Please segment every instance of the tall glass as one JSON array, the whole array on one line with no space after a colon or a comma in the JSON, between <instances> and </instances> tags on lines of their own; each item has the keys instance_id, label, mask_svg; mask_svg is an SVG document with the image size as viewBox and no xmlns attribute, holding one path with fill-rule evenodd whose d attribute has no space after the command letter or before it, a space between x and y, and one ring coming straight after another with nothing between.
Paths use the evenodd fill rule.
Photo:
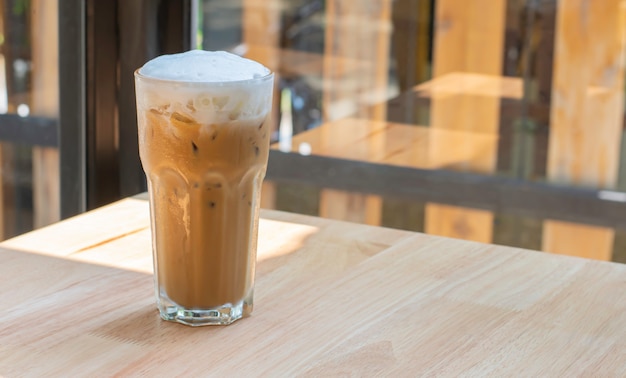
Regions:
<instances>
[{"instance_id":1,"label":"tall glass","mask_svg":"<svg viewBox=\"0 0 626 378\"><path fill-rule=\"evenodd\" d=\"M267 120L271 111L273 87L273 74L242 81L208 82L166 80L143 76L138 69L135 73L140 158L148 180L157 306L163 319L194 326L212 324L228 324L252 312L259 211L260 188L267 168L270 132Z\"/></svg>"}]
</instances>

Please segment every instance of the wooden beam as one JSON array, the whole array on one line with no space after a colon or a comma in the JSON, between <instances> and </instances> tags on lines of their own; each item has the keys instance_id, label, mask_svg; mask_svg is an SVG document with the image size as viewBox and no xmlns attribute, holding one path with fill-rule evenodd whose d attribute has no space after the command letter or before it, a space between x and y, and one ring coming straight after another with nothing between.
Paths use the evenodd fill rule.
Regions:
<instances>
[{"instance_id":1,"label":"wooden beam","mask_svg":"<svg viewBox=\"0 0 626 378\"><path fill-rule=\"evenodd\" d=\"M431 21L431 0L394 0L392 4L392 11L393 33L392 38L397 74L397 79L400 92L404 92L411 89L415 85L427 80L430 76L429 69L430 31ZM415 123L415 119L405 119L404 123ZM414 109L406 109L411 112Z\"/></svg>"},{"instance_id":2,"label":"wooden beam","mask_svg":"<svg viewBox=\"0 0 626 378\"><path fill-rule=\"evenodd\" d=\"M4 57L5 90L7 94L7 113L16 113L18 105L29 101L29 93L17 85L14 66L14 62L20 59L27 62L30 58L27 41L22 37L28 33L29 19L21 12L14 12L14 1L6 0L0 0L2 23L2 32L4 39L2 50ZM0 215L3 219L0 231L2 239L16 235L21 231L19 226L21 222L17 188L18 165L23 161L18 159L18 147L9 142L1 142L0 147L0 169L2 174L0 180L1 193L0 202Z\"/></svg>"},{"instance_id":3,"label":"wooden beam","mask_svg":"<svg viewBox=\"0 0 626 378\"><path fill-rule=\"evenodd\" d=\"M259 2L254 0L244 0L242 7L242 24L243 42L246 47L246 57L259 62L272 70L275 74L275 83L279 83L280 52L279 48L280 38L279 32L281 12L280 2L273 0L263 2ZM262 185L261 207L271 209L276 208L276 187L274 183L265 181ZM279 110L280 100L278 90L274 90L274 104L272 114L273 119L277 120L279 116ZM272 127L275 131L276 122L273 122ZM275 88L279 88L276 84Z\"/></svg>"},{"instance_id":4,"label":"wooden beam","mask_svg":"<svg viewBox=\"0 0 626 378\"><path fill-rule=\"evenodd\" d=\"M323 117L325 121L332 121L348 116L354 116L375 121L382 121L386 119L386 108L391 27L391 0L377 0L367 4L354 0L331 0L326 3L326 26L323 76L325 81L322 101ZM320 215L324 217L347 220L376 225L380 224L382 209L382 198L378 196L365 195L334 190L323 190L320 194ZM338 70L344 72L346 59L354 59L368 63L364 72L353 72L340 80L336 79ZM368 154L375 154L384 146L385 137L384 133L375 138L369 138L365 148ZM323 133L322 137L325 143L330 143L335 138L351 138L342 128L329 133ZM371 131L366 124L364 132Z\"/></svg>"},{"instance_id":5,"label":"wooden beam","mask_svg":"<svg viewBox=\"0 0 626 378\"><path fill-rule=\"evenodd\" d=\"M261 63L276 72L280 62L278 50L280 39L280 28L281 6L280 2L276 0L270 0L262 2L254 0L243 0L242 7L242 40L246 47L246 57Z\"/></svg>"},{"instance_id":6,"label":"wooden beam","mask_svg":"<svg viewBox=\"0 0 626 378\"><path fill-rule=\"evenodd\" d=\"M0 143L0 166L3 174L0 177L0 240L4 240L7 236L6 228L7 210L5 204L5 199L6 195L5 190L6 186L4 177L5 177L4 167L8 165L6 161L8 156L4 149L4 143ZM2 57L0 63L0 70L3 70L0 74L0 90L4 91L7 108L3 110L8 112L8 93L9 95L8 86L9 84L7 76L8 70L7 71L6 46L6 40L2 50ZM6 12L6 7L5 0L0 0L0 10L3 12L0 16L0 30L2 33L5 39L7 35L8 12Z\"/></svg>"},{"instance_id":7,"label":"wooden beam","mask_svg":"<svg viewBox=\"0 0 626 378\"><path fill-rule=\"evenodd\" d=\"M4 202L4 180L0 177L0 240L5 240L5 218L6 218ZM4 55L0 55L0 90L4 91L6 96L7 83L6 82L6 71L5 60ZM3 151L3 143L0 143L0 167L4 167L4 161L5 157ZM0 25L0 30L3 30L2 25ZM1 19L4 17L0 17L0 21ZM3 107L6 104L2 104ZM5 111L8 109L2 109Z\"/></svg>"},{"instance_id":8,"label":"wooden beam","mask_svg":"<svg viewBox=\"0 0 626 378\"><path fill-rule=\"evenodd\" d=\"M551 118L547 173L548 179L556 183L590 187L611 188L616 186L619 160L624 94L624 63L626 28L626 2L621 0L586 1L582 0L560 0L558 4L553 75ZM543 250L556 253L565 253L585 257L606 260L611 258L614 234L613 229L588 226L549 220L544 223Z\"/></svg>"},{"instance_id":9,"label":"wooden beam","mask_svg":"<svg viewBox=\"0 0 626 378\"><path fill-rule=\"evenodd\" d=\"M438 0L436 4L433 69L433 78L437 80L445 75L456 73L469 73L500 76L502 69L506 0ZM480 95L463 90L464 82L449 83L461 89L460 93L431 92L431 128L463 131L494 136L498 134L500 96ZM485 242L491 242L493 223L493 214L489 212L428 203L426 207L425 232L433 234ZM449 140L433 137L428 151L431 168L448 168L488 174L496 168L497 144L488 147L472 144L471 140L460 140L454 144L448 144ZM458 164L450 166L452 161Z\"/></svg>"},{"instance_id":10,"label":"wooden beam","mask_svg":"<svg viewBox=\"0 0 626 378\"><path fill-rule=\"evenodd\" d=\"M31 4L32 30L32 55L33 63L31 114L34 115L58 118L59 112L59 81L58 52L58 0L33 0ZM51 148L33 147L33 189L34 227L38 228L60 220L60 173L58 148Z\"/></svg>"}]
</instances>

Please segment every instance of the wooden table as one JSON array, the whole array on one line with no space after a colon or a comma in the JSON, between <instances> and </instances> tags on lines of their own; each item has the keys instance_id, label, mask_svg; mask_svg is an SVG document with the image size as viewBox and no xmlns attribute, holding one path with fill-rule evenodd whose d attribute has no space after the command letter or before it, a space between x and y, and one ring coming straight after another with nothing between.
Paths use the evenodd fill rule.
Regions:
<instances>
[{"instance_id":1,"label":"wooden table","mask_svg":"<svg viewBox=\"0 0 626 378\"><path fill-rule=\"evenodd\" d=\"M269 376L382 375L405 376L481 376L626 376L626 266L621 265L340 222L273 211L262 212L254 315L230 326L193 328L160 320L155 307L152 284L148 208L145 199L128 199L0 244L0 299L3 309L0 325L0 376L107 376L162 375Z\"/></svg>"}]
</instances>

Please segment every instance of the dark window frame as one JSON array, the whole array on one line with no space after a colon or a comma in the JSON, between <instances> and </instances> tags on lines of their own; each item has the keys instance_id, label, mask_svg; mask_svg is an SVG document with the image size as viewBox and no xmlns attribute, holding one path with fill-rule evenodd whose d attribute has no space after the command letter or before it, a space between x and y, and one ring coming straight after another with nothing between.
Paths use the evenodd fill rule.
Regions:
<instances>
[{"instance_id":1,"label":"dark window frame","mask_svg":"<svg viewBox=\"0 0 626 378\"><path fill-rule=\"evenodd\" d=\"M138 155L133 71L146 61L160 54L184 51L191 47L191 0L142 0L132 1L64 0L59 3L60 115L57 130L61 169L61 217L65 218L106 204L114 200L147 190ZM30 140L34 144L40 144L35 140Z\"/></svg>"}]
</instances>

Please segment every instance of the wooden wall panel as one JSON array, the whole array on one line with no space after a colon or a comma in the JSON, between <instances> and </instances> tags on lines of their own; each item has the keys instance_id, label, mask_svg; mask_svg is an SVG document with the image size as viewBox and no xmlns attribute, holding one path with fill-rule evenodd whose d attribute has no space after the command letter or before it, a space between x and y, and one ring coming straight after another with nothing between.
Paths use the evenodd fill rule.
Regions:
<instances>
[{"instance_id":1,"label":"wooden wall panel","mask_svg":"<svg viewBox=\"0 0 626 378\"><path fill-rule=\"evenodd\" d=\"M278 69L280 65L280 51L279 49L280 37L279 33L281 12L280 2L275 0L261 2L254 0L243 0L242 7L242 32L243 42L246 47L246 57L259 62L272 70L275 74L275 84L280 80ZM265 181L262 186L261 207L272 209L276 207L276 187L274 183ZM275 90L274 97L274 109L277 109L280 102L279 92ZM272 111L272 118L277 119L278 115L278 111Z\"/></svg>"},{"instance_id":2,"label":"wooden wall panel","mask_svg":"<svg viewBox=\"0 0 626 378\"><path fill-rule=\"evenodd\" d=\"M5 222L6 216L5 212L4 199L5 196L4 191L5 186L4 185L2 175L0 175L0 240L5 240ZM2 90L6 90L6 72L5 59L4 55L0 55L0 87ZM2 150L4 143L0 143L0 172L3 172L4 161L5 159L5 155ZM0 25L0 30L3 30L2 25ZM2 109L6 111L8 109Z\"/></svg>"},{"instance_id":3,"label":"wooden wall panel","mask_svg":"<svg viewBox=\"0 0 626 378\"><path fill-rule=\"evenodd\" d=\"M324 80L324 89L322 103L324 121L333 121L350 115L375 121L386 120L386 105L388 85L389 54L391 43L391 0L378 0L365 3L355 0L331 0L326 3L326 25L323 78L337 78L337 72L345 71L343 65L347 58L357 60L365 63L362 70L354 71L338 80L334 79ZM334 190L323 190L320 194L320 216L337 219L341 219L376 225L380 224L382 205L382 198L378 196L358 194ZM382 133L370 139L366 147L369 153L374 153L384 147L386 136ZM333 130L332 133L325 133L321 136L329 142L331 138L350 138L350 135L344 135L341 130Z\"/></svg>"},{"instance_id":4,"label":"wooden wall panel","mask_svg":"<svg viewBox=\"0 0 626 378\"><path fill-rule=\"evenodd\" d=\"M7 74L6 65L6 60L4 54L0 54L0 88L3 92L0 107L3 112L8 112L7 83L6 72ZM0 240L5 240L5 218L4 195L4 188L3 179L0 179ZM6 36L5 25L5 15L0 15L0 31ZM4 164L4 154L2 150L2 143L0 143L0 173ZM4 11L5 7L4 0L0 0L0 10Z\"/></svg>"},{"instance_id":5,"label":"wooden wall panel","mask_svg":"<svg viewBox=\"0 0 626 378\"><path fill-rule=\"evenodd\" d=\"M621 0L586 1L582 0L560 0L558 4L553 75L551 118L547 173L548 179L558 184L606 188L613 188L617 181L624 104L624 63L626 28L626 2ZM612 229L587 226L549 220L544 223L543 249L550 252L572 254L579 256L608 260L611 256L614 233Z\"/></svg>"},{"instance_id":6,"label":"wooden wall panel","mask_svg":"<svg viewBox=\"0 0 626 378\"><path fill-rule=\"evenodd\" d=\"M433 79L449 74L459 73L474 73L500 76L502 71L502 64L506 0L440 0L436 1L433 70ZM463 131L481 134L498 135L500 96L478 95L469 91L464 93L434 93L431 99L431 128ZM485 242L491 242L493 223L493 214L485 211L458 208L430 203L426 205L425 232L433 234ZM484 173L491 173L496 168L497 144L486 150L484 145L471 146L471 140L463 141L459 145L447 143L448 139L433 138L429 147L430 168L449 168ZM462 166L448 167L451 160L462 162Z\"/></svg>"},{"instance_id":7,"label":"wooden wall panel","mask_svg":"<svg viewBox=\"0 0 626 378\"><path fill-rule=\"evenodd\" d=\"M31 4L32 28L32 55L33 65L31 115L59 118L59 78L58 55L58 0L33 0ZM33 189L34 227L38 228L60 220L60 179L59 152L58 148L52 148L34 147L33 152Z\"/></svg>"}]
</instances>

